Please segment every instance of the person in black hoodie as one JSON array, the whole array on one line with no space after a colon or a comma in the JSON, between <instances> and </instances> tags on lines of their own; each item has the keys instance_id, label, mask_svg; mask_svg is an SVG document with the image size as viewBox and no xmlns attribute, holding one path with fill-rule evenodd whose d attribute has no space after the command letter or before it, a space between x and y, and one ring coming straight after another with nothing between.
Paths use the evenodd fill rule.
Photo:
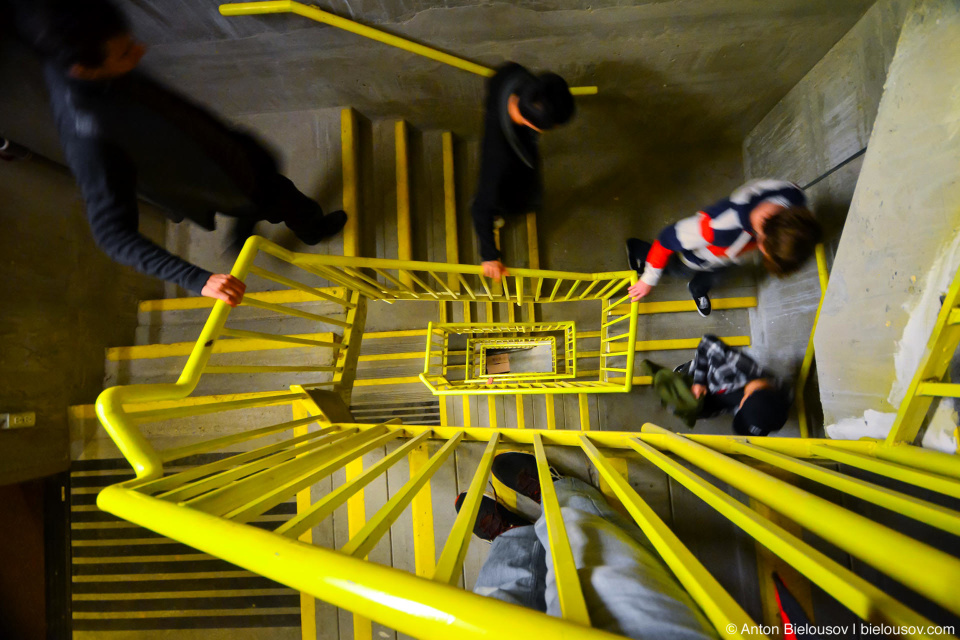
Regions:
<instances>
[{"instance_id":1,"label":"person in black hoodie","mask_svg":"<svg viewBox=\"0 0 960 640\"><path fill-rule=\"evenodd\" d=\"M318 204L297 190L291 181L279 173L276 161L261 143L135 69L146 49L133 38L123 13L105 1L8 0L19 35L43 57L45 78L66 161L79 183L94 240L114 261L234 306L241 302L246 285L230 274L214 274L167 252L138 233L138 197L158 206L175 222L186 218L212 231L216 212L237 218L237 227L251 231L256 221L284 222L300 240L311 246L341 231L347 218L343 210L324 215Z\"/></svg>"},{"instance_id":2,"label":"person in black hoodie","mask_svg":"<svg viewBox=\"0 0 960 640\"><path fill-rule=\"evenodd\" d=\"M542 179L538 145L540 133L568 122L575 112L574 102L567 83L559 76L550 72L535 76L519 64L509 63L497 69L487 86L480 172L476 195L471 208L474 225L478 238L484 275L498 280L509 273L502 262L495 241L494 229L502 224L503 216L524 214L538 211L542 203Z\"/></svg>"}]
</instances>

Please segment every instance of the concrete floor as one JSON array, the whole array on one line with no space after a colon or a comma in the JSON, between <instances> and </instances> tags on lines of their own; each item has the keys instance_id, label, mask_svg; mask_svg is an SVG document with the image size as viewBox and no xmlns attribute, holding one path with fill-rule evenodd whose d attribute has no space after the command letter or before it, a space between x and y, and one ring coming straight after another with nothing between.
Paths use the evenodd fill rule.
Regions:
<instances>
[{"instance_id":1,"label":"concrete floor","mask_svg":"<svg viewBox=\"0 0 960 640\"><path fill-rule=\"evenodd\" d=\"M63 169L48 162L36 161L4 162L0 170L0 274L0 309L0 413L30 411L37 413L37 426L48 431L66 453L67 408L71 405L91 401L102 388L104 347L128 344L133 340L137 300L162 295L162 284L110 261L94 244L82 208L80 195L71 176ZM163 221L152 212L144 212L142 229L149 237L162 238ZM10 445L2 448L11 460L28 456ZM4 429L3 437L12 439L15 434Z\"/></svg>"}]
</instances>

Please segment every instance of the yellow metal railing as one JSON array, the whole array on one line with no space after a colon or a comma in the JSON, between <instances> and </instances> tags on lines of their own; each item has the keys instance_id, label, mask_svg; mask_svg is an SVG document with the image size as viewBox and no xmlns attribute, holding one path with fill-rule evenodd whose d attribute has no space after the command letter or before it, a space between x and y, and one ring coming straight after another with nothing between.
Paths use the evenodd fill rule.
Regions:
<instances>
[{"instance_id":1,"label":"yellow metal railing","mask_svg":"<svg viewBox=\"0 0 960 640\"><path fill-rule=\"evenodd\" d=\"M891 445L901 442L911 442L917 437L934 399L949 397L960 397L960 383L943 383L960 339L960 272L959 270L941 304L941 308L920 364L909 386L886 442Z\"/></svg>"},{"instance_id":2,"label":"yellow metal railing","mask_svg":"<svg viewBox=\"0 0 960 640\"><path fill-rule=\"evenodd\" d=\"M801 367L796 383L796 397L798 424L801 437L809 437L808 414L805 399L805 392L814 359L814 338L829 280L829 272L824 245L819 243L816 247L815 253L820 293L818 304Z\"/></svg>"},{"instance_id":3,"label":"yellow metal railing","mask_svg":"<svg viewBox=\"0 0 960 640\"><path fill-rule=\"evenodd\" d=\"M770 509L853 558L872 567L952 615L960 615L960 558L848 507L850 496L949 536L960 536L960 513L943 501L960 499L959 458L909 445L919 426L919 409L906 403L891 440L840 441L806 438L678 435L647 423L638 431L539 430L351 423L342 418L356 366L367 300L480 300L512 304L563 297L602 301L604 329L632 324L611 319L636 317L636 303L626 308L616 294L637 276L517 270L502 292L484 288L478 267L296 254L256 237L245 245L232 274L264 276L342 308L342 314L324 315L256 300L252 306L333 326L343 337L295 344L328 352L333 362L325 371L304 370L329 379L227 401L189 398L222 338L246 336L225 326L230 308L217 302L178 383L110 388L97 401L101 422L136 471L136 478L103 490L96 501L101 509L353 613L356 638L370 637L370 620L417 638L474 640L518 636L582 639L615 637L592 628L548 467L548 446L581 451L722 637L765 638L743 609L627 479L625 462L656 467L867 623L898 626L900 638L950 637L954 630L942 627L824 553L770 516ZM551 538L550 557L561 596L562 618L555 618L458 589L480 504L496 452L521 449L535 454L543 492L543 515ZM291 420L158 451L141 435L141 424L218 413L227 425L239 415L278 405L291 406ZM960 280L951 288L915 388L941 370L943 351L952 352L960 338ZM409 508L413 524L413 574L365 560ZM434 517L430 493L441 490L438 473L455 465L469 488L452 525ZM312 544L313 527L328 526L345 505L349 535L332 549ZM336 290L312 285L252 263L259 252L336 286ZM296 498L297 513L280 522L268 511ZM879 483L843 472L851 466L883 478ZM366 491L392 473L387 495ZM914 496L912 485L940 495L934 500ZM215 453L211 462L190 466L191 456ZM308 490L322 480L330 487L318 498ZM466 446L483 448L481 457L461 456ZM464 289L461 299L449 288L450 277ZM398 476L397 465L406 459L410 470ZM432 541L446 539L437 555Z\"/></svg>"},{"instance_id":4,"label":"yellow metal railing","mask_svg":"<svg viewBox=\"0 0 960 640\"><path fill-rule=\"evenodd\" d=\"M865 621L920 629L902 637L927 637L935 624L733 497L707 478L714 478L771 506L799 525L955 614L960 613L960 559L743 462L753 459L873 503L954 535L960 535L960 512L823 467L813 462L855 456L883 466L883 442L713 436L680 436L648 424L639 432L592 432L328 423L309 391L300 389L294 402L312 405L309 417L168 452L166 460L223 449L236 451L237 444L287 433L292 437L163 477L139 479L105 489L98 498L100 508L251 571L418 638L488 638L519 633L537 633L539 637L596 638L611 637L591 629L556 500L551 492L544 444L581 449L723 637L755 637L725 631L728 625L755 624L612 464L612 458L633 457L653 464L730 520ZM494 454L499 450L530 448L536 454L544 490L543 508L552 534L551 558L565 598L561 620L456 589ZM486 451L475 468L466 498L435 564L422 578L363 560L435 474L465 443L483 442ZM296 542L423 444L431 453L423 465L335 550ZM285 522L273 522L268 530L248 524L306 488L385 445L387 456L304 507ZM913 464L913 473L931 480L928 487L956 497L959 484L924 470L926 456L950 457L902 446L901 464ZM314 430L294 436L308 422Z\"/></svg>"},{"instance_id":5,"label":"yellow metal railing","mask_svg":"<svg viewBox=\"0 0 960 640\"><path fill-rule=\"evenodd\" d=\"M257 15L277 13L291 13L359 35L408 52L428 58L465 71L486 77L494 76L494 70L439 50L336 15L313 6L289 0L267 0L267 1L224 4L219 6L220 13L226 16ZM570 87L571 95L594 95L599 91L596 86Z\"/></svg>"},{"instance_id":6,"label":"yellow metal railing","mask_svg":"<svg viewBox=\"0 0 960 640\"><path fill-rule=\"evenodd\" d=\"M570 358L564 358L564 363L568 365L562 370L559 366L558 348L556 336L534 337L518 337L512 338L504 336L468 340L465 357L466 375L465 382L476 382L551 379L576 376L575 371L571 367L574 360ZM546 345L550 353L550 370L527 372L508 371L501 373L494 373L490 371L491 362L487 359L495 357L494 351L499 350L509 352L514 350L539 348Z\"/></svg>"},{"instance_id":7,"label":"yellow metal railing","mask_svg":"<svg viewBox=\"0 0 960 640\"><path fill-rule=\"evenodd\" d=\"M251 274L303 291L319 301L331 303L343 308L346 318L318 315L293 306L266 302L254 296L246 296L240 305L305 319L340 330L343 338L338 342L330 332L323 340L233 329L225 327L231 308L223 302L216 303L177 381L165 384L139 384L107 388L97 399L96 410L101 423L140 477L151 478L161 475L163 458L138 431L137 425L150 421L158 421L225 410L223 406L176 404L194 392L203 374L297 372L311 374L332 374L331 384L348 395L352 384L351 372L355 371L366 301L356 290L343 290L340 297L252 264L261 249L274 257L292 264L295 258L293 254L259 237L252 237L244 246L231 273L243 281ZM210 365L212 354L229 350L230 343L221 338L257 339L313 347L330 354L333 363L329 365ZM261 398L254 401L240 401L242 407L275 405L274 398ZM313 267L299 265L305 270L317 274Z\"/></svg>"},{"instance_id":8,"label":"yellow metal railing","mask_svg":"<svg viewBox=\"0 0 960 640\"><path fill-rule=\"evenodd\" d=\"M622 325L623 332L618 334L616 340L625 342L627 347L617 352L611 351L609 345L612 340L602 343L600 369L585 375L600 376L596 379L583 379L578 373L575 322L481 323L429 323L423 372L419 377L434 395L522 395L541 394L623 393L631 391L635 348L636 314L621 317L632 321ZM548 340L552 347L553 367L551 372L490 374L485 372L485 352L487 348L508 348L532 344L539 340ZM555 336L550 333L563 333L563 368L559 367ZM451 349L450 340L454 336L466 337L466 349L462 351ZM607 320L605 314L599 321Z\"/></svg>"}]
</instances>

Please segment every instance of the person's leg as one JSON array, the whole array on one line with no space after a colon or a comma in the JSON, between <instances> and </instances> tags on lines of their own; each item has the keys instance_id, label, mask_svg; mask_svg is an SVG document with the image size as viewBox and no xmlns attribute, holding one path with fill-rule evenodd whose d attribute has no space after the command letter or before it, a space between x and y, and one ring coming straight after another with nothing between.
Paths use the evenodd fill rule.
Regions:
<instances>
[{"instance_id":1,"label":"person's leg","mask_svg":"<svg viewBox=\"0 0 960 640\"><path fill-rule=\"evenodd\" d=\"M698 418L706 419L718 416L724 413L731 413L736 406L731 407L730 403L722 395L716 394L708 393L705 394L703 403Z\"/></svg>"},{"instance_id":2,"label":"person's leg","mask_svg":"<svg viewBox=\"0 0 960 640\"><path fill-rule=\"evenodd\" d=\"M712 305L708 294L715 282L715 272L703 271L697 271L690 280L688 284L688 289L696 305L699 314L704 317L709 316L712 310Z\"/></svg>"},{"instance_id":3,"label":"person's leg","mask_svg":"<svg viewBox=\"0 0 960 640\"><path fill-rule=\"evenodd\" d=\"M703 296L708 296L709 292L715 284L716 276L715 272L703 271L697 271L690 280L688 286L690 292L694 297Z\"/></svg>"},{"instance_id":4,"label":"person's leg","mask_svg":"<svg viewBox=\"0 0 960 640\"><path fill-rule=\"evenodd\" d=\"M648 540L636 525L611 508L599 491L578 479L566 477L554 483L569 541L592 625L597 628L636 639L679 640L700 640L718 636L704 615L678 582ZM546 594L547 614L561 616L552 561L547 561ZM542 516L534 527L548 557L549 542L545 520Z\"/></svg>"},{"instance_id":5,"label":"person's leg","mask_svg":"<svg viewBox=\"0 0 960 640\"><path fill-rule=\"evenodd\" d=\"M475 593L543 612L547 610L545 601L546 557L545 552L533 525L512 528L497 536L492 542L488 556L481 568L474 589Z\"/></svg>"},{"instance_id":6,"label":"person's leg","mask_svg":"<svg viewBox=\"0 0 960 640\"><path fill-rule=\"evenodd\" d=\"M312 245L339 232L346 223L346 214L342 211L335 211L325 216L320 205L299 191L289 179L277 173L267 182L268 186L262 192L258 198L257 206L259 218L275 224L282 222L304 243Z\"/></svg>"},{"instance_id":7,"label":"person's leg","mask_svg":"<svg viewBox=\"0 0 960 640\"><path fill-rule=\"evenodd\" d=\"M629 268L638 272L642 273L645 267L646 257L652 245L648 242L635 238L629 238L626 242L626 248Z\"/></svg>"}]
</instances>

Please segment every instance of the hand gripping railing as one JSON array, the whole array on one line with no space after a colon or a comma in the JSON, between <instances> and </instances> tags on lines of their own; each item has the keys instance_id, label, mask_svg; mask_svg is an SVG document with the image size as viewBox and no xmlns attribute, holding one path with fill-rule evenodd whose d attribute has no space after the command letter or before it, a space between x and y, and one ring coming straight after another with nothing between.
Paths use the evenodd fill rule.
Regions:
<instances>
[{"instance_id":1,"label":"hand gripping railing","mask_svg":"<svg viewBox=\"0 0 960 640\"><path fill-rule=\"evenodd\" d=\"M322 290L306 285L252 264L261 250L294 265L295 255L255 235L246 242L230 274L244 281L251 272L269 280L282 283L308 294L308 299L330 302L343 307L347 320L310 313L294 307L261 301L255 294L246 296L240 305L307 319L343 330L345 339L338 344L330 334L326 340L224 328L232 308L225 303L217 300L177 381L169 384L140 384L111 387L102 392L96 401L96 411L101 423L140 478L156 478L162 473L162 457L136 428L140 423L228 409L234 405L178 403L193 392L204 373L259 373L277 372L332 373L334 383L348 391L353 379L343 377L355 364L359 349L359 333L356 340L349 339L359 311L361 333L364 301L355 290ZM273 365L241 366L209 365L210 357L225 343L219 342L222 337L251 338L312 347L332 352L337 363L332 366L277 366ZM282 393L277 396L263 395L240 401L245 407L268 406L285 396L292 401L292 395Z\"/></svg>"}]
</instances>

